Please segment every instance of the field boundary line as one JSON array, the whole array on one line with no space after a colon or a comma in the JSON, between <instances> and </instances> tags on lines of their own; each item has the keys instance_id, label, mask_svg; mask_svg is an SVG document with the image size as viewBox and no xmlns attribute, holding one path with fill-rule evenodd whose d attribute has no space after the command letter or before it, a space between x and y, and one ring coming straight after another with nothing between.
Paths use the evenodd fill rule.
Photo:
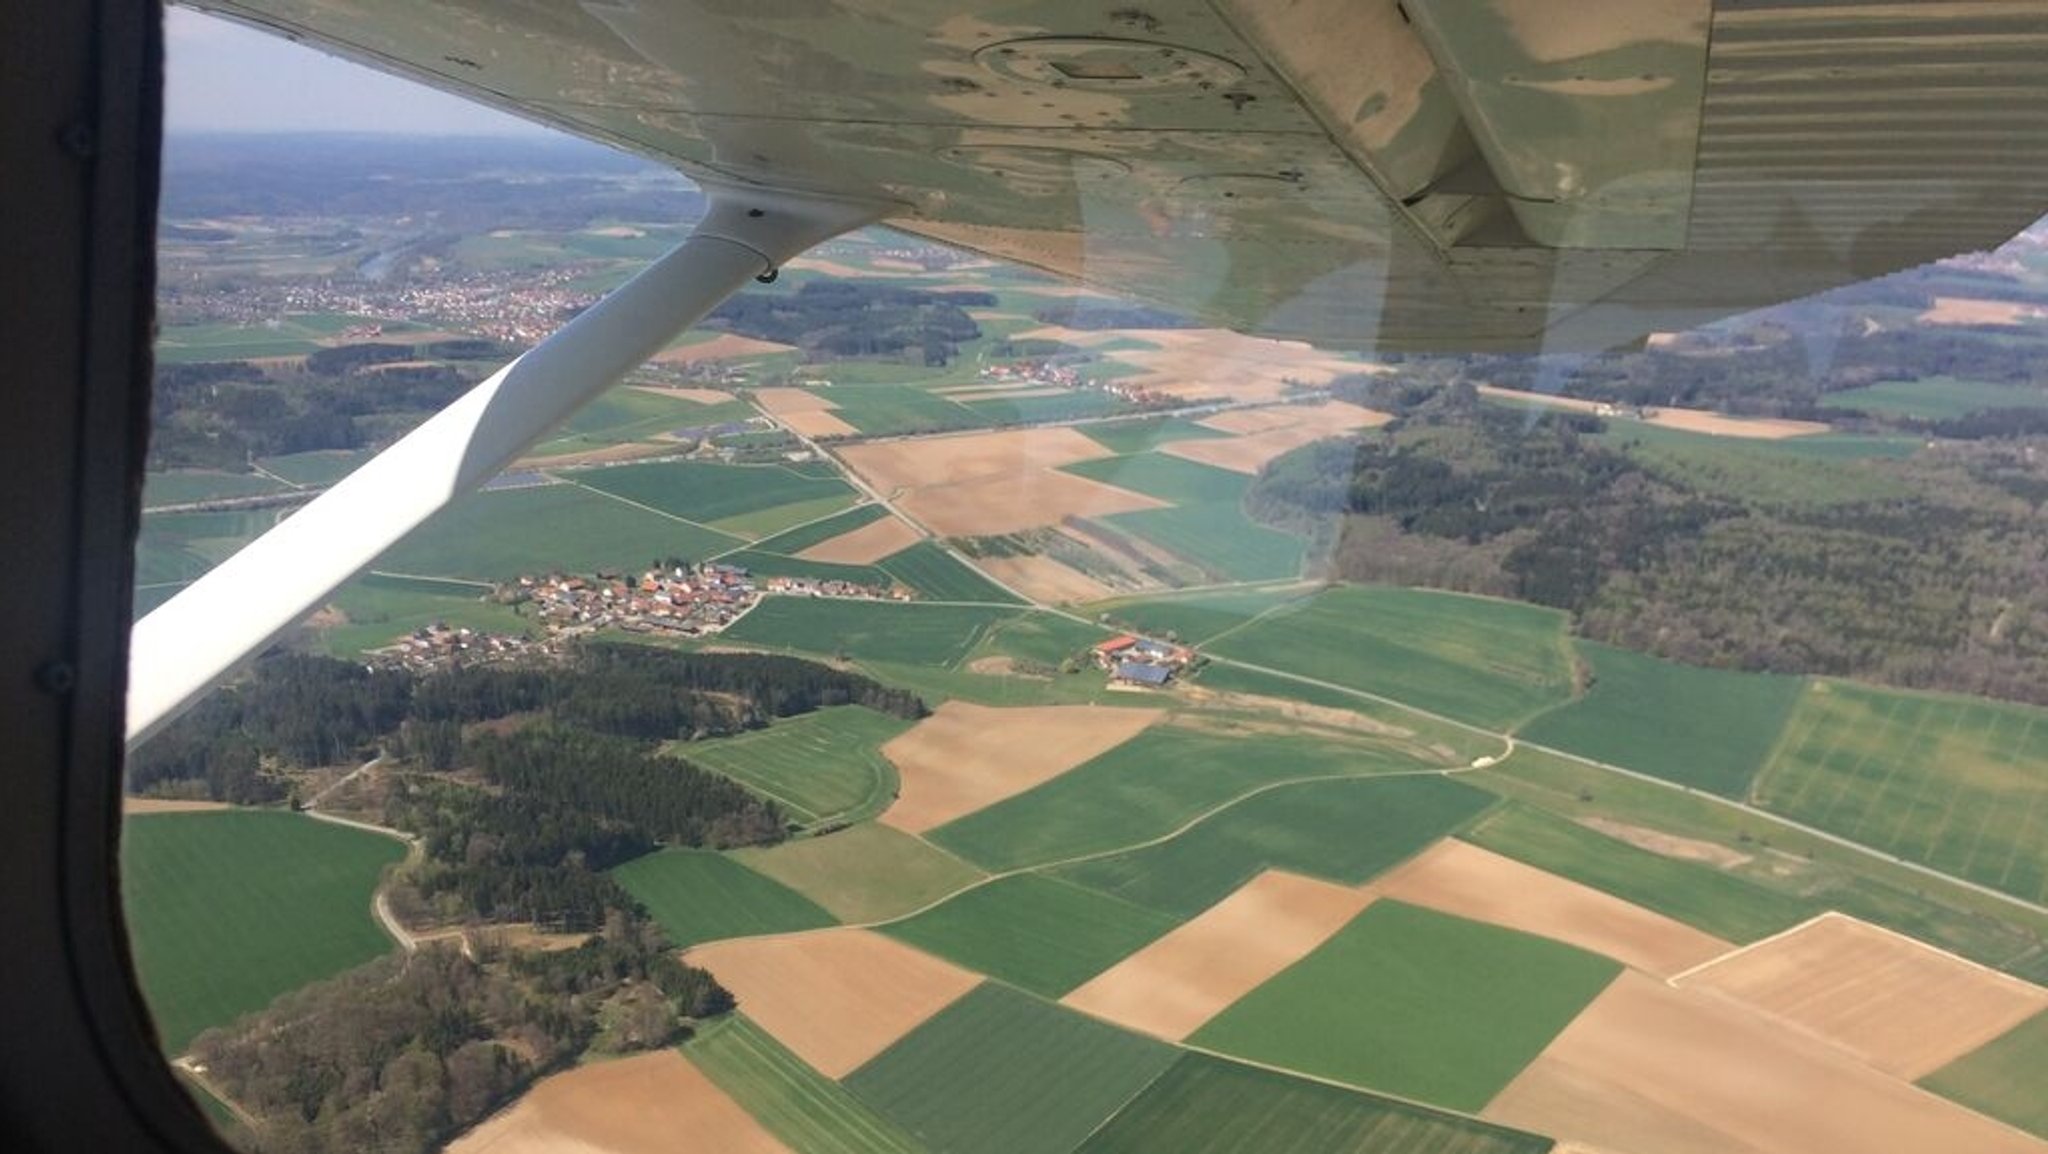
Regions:
<instances>
[{"instance_id":1,"label":"field boundary line","mask_svg":"<svg viewBox=\"0 0 2048 1154\"><path fill-rule=\"evenodd\" d=\"M709 525L691 520L602 489L565 477L557 477L560 482L660 517L717 535L732 538L736 536L714 528Z\"/></svg>"},{"instance_id":2,"label":"field boundary line","mask_svg":"<svg viewBox=\"0 0 2048 1154\"><path fill-rule=\"evenodd\" d=\"M1672 975L1664 983L1673 988L1683 988L1682 983L1715 966L1795 935L1832 917L1845 916L1828 908L1794 925L1747 944L1742 945Z\"/></svg>"},{"instance_id":3,"label":"field boundary line","mask_svg":"<svg viewBox=\"0 0 2048 1154\"><path fill-rule=\"evenodd\" d=\"M1415 1108L1434 1115L1453 1117L1480 1124L1496 1130L1526 1134L1536 1133L1487 1119L1481 1115L1383 1090L1350 1083L1337 1079L1221 1051L1187 1041L1172 1043L1189 1052L1247 1067L1253 1068Z\"/></svg>"}]
</instances>

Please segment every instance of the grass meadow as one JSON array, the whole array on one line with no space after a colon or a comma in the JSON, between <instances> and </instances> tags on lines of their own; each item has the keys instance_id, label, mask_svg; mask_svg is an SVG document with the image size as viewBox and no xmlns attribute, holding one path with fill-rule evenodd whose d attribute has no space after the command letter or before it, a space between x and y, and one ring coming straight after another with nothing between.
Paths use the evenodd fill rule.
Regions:
<instances>
[{"instance_id":1,"label":"grass meadow","mask_svg":"<svg viewBox=\"0 0 2048 1154\"><path fill-rule=\"evenodd\" d=\"M1046 864L1114 849L1166 834L1254 788L1310 777L1385 773L1417 768L1410 759L1361 743L1331 741L1315 737L1199 731L1170 724L1157 726L1042 785L931 831L930 840L991 871Z\"/></svg>"},{"instance_id":2,"label":"grass meadow","mask_svg":"<svg viewBox=\"0 0 2048 1154\"><path fill-rule=\"evenodd\" d=\"M2039 769L2048 762L2048 711L1976 699L1900 692L1830 680L1814 680L1787 724L1776 754L1754 785L1751 798L1759 805L1872 847L2037 903L2048 899L2048 780Z\"/></svg>"},{"instance_id":3,"label":"grass meadow","mask_svg":"<svg viewBox=\"0 0 2048 1154\"><path fill-rule=\"evenodd\" d=\"M1312 599L1280 609L1208 646L1217 655L1369 692L1476 725L1502 730L1570 697L1572 681L1563 632L1564 616L1552 610L1495 600L1390 587L1356 586L1327 589Z\"/></svg>"},{"instance_id":4,"label":"grass meadow","mask_svg":"<svg viewBox=\"0 0 2048 1154\"><path fill-rule=\"evenodd\" d=\"M705 1027L683 1047L683 1053L723 1091L797 1154L925 1154L921 1146L842 1087L812 1068L741 1013L733 1013L722 1021Z\"/></svg>"},{"instance_id":5,"label":"grass meadow","mask_svg":"<svg viewBox=\"0 0 2048 1154\"><path fill-rule=\"evenodd\" d=\"M1477 1111L1514 1078L1621 970L1619 963L1560 943L1384 899L1373 904L1323 945L1225 1010L1190 1038L1194 1044L1271 1065L1467 1111Z\"/></svg>"},{"instance_id":6,"label":"grass meadow","mask_svg":"<svg viewBox=\"0 0 2048 1154\"><path fill-rule=\"evenodd\" d=\"M846 705L777 720L765 728L730 737L669 745L669 753L728 777L782 806L794 819L809 824L832 820L855 820L879 811L893 798L898 775L879 751L880 745L908 729L911 723L859 706Z\"/></svg>"},{"instance_id":7,"label":"grass meadow","mask_svg":"<svg viewBox=\"0 0 2048 1154\"><path fill-rule=\"evenodd\" d=\"M1168 841L1125 854L1080 863L1062 871L1062 877L1143 906L1187 919L1216 903L1266 869L1277 868L1347 884L1363 883L1483 812L1496 799L1490 794L1437 775L1359 778L1284 786L1249 798L1205 820Z\"/></svg>"},{"instance_id":8,"label":"grass meadow","mask_svg":"<svg viewBox=\"0 0 2048 1154\"><path fill-rule=\"evenodd\" d=\"M159 814L128 818L122 833L123 902L137 972L166 1053L180 1053L200 1031L262 1008L279 995L371 960L394 947L370 914L371 899L383 869L404 857L404 847L397 840L277 810Z\"/></svg>"},{"instance_id":9,"label":"grass meadow","mask_svg":"<svg viewBox=\"0 0 2048 1154\"><path fill-rule=\"evenodd\" d=\"M1082 1145L1079 1154L1528 1154L1545 1154L1552 1146L1547 1138L1202 1054L1186 1055Z\"/></svg>"},{"instance_id":10,"label":"grass meadow","mask_svg":"<svg viewBox=\"0 0 2048 1154\"><path fill-rule=\"evenodd\" d=\"M1014 615L1017 611L988 607L816 599L796 597L767 597L724 633L727 639L770 648L949 668L961 660L993 625Z\"/></svg>"},{"instance_id":11,"label":"grass meadow","mask_svg":"<svg viewBox=\"0 0 2048 1154\"><path fill-rule=\"evenodd\" d=\"M837 923L828 912L804 896L722 854L702 850L670 849L647 855L614 868L610 875L644 905L678 947L728 938L818 928Z\"/></svg>"},{"instance_id":12,"label":"grass meadow","mask_svg":"<svg viewBox=\"0 0 2048 1154\"><path fill-rule=\"evenodd\" d=\"M1798 702L1806 681L1800 678L1688 667L1623 650L1579 641L1576 648L1595 676L1585 696L1540 716L1517 733L1526 740L1732 798L1744 796Z\"/></svg>"},{"instance_id":13,"label":"grass meadow","mask_svg":"<svg viewBox=\"0 0 2048 1154\"><path fill-rule=\"evenodd\" d=\"M1164 1044L1132 1034L997 983L982 983L843 1080L849 1090L925 1144L935 1154L967 1154L999 1150L1006 1154L1066 1154L1174 1062L1177 1051Z\"/></svg>"},{"instance_id":14,"label":"grass meadow","mask_svg":"<svg viewBox=\"0 0 2048 1154\"><path fill-rule=\"evenodd\" d=\"M1996 1039L1921 1080L1920 1086L2048 1140L2048 1093L2043 1093L2044 1071L2048 1071L2048 1011L2041 1012Z\"/></svg>"},{"instance_id":15,"label":"grass meadow","mask_svg":"<svg viewBox=\"0 0 2048 1154\"><path fill-rule=\"evenodd\" d=\"M902 916L946 897L986 876L970 865L912 835L872 822L822 835L795 838L772 847L733 851L731 858L801 893L847 923L864 923Z\"/></svg>"},{"instance_id":16,"label":"grass meadow","mask_svg":"<svg viewBox=\"0 0 2048 1154\"><path fill-rule=\"evenodd\" d=\"M1050 998L1062 996L1175 927L1177 919L1050 876L1024 872L967 891L930 910L881 928L882 932L964 966Z\"/></svg>"}]
</instances>

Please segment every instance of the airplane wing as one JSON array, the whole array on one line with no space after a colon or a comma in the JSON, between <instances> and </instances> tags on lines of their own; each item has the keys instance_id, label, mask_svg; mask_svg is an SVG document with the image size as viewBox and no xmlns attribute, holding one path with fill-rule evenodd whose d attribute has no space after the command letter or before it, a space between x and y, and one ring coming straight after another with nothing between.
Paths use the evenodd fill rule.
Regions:
<instances>
[{"instance_id":1,"label":"airplane wing","mask_svg":"<svg viewBox=\"0 0 2048 1154\"><path fill-rule=\"evenodd\" d=\"M2048 206L2042 86L2048 79L2048 9L2034 0L1142 0L1124 6L1000 0L201 0L199 6L673 165L692 177L893 201L892 226L1154 301L1237 330L1378 350L1596 350L2007 240Z\"/></svg>"}]
</instances>

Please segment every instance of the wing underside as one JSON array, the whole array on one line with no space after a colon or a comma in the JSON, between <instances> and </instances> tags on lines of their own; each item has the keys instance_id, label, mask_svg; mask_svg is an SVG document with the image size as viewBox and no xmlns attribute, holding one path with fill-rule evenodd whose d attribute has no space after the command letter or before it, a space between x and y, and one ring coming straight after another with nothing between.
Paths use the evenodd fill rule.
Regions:
<instances>
[{"instance_id":1,"label":"wing underside","mask_svg":"<svg viewBox=\"0 0 2048 1154\"><path fill-rule=\"evenodd\" d=\"M1850 3L1831 0L1159 0L1125 7L1007 0L204 0L197 5L668 163L695 177L892 200L892 226L1172 306L1228 327L1355 348L1553 350L1600 348L2002 241L2035 220L2048 200L2048 114L2038 97L2048 73L2048 13L2034 0Z\"/></svg>"}]
</instances>

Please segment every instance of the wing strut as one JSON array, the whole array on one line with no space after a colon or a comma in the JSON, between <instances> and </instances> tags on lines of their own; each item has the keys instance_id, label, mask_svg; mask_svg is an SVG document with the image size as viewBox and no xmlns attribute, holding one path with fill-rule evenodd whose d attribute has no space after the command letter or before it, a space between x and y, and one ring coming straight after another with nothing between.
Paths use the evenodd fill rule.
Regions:
<instances>
[{"instance_id":1,"label":"wing strut","mask_svg":"<svg viewBox=\"0 0 2048 1154\"><path fill-rule=\"evenodd\" d=\"M744 188L706 188L711 200L706 215L683 243L137 623L131 635L126 738L131 748L182 712L249 656L258 652L432 514L491 479L533 443L752 279L767 274L814 244L879 219L890 206Z\"/></svg>"}]
</instances>

